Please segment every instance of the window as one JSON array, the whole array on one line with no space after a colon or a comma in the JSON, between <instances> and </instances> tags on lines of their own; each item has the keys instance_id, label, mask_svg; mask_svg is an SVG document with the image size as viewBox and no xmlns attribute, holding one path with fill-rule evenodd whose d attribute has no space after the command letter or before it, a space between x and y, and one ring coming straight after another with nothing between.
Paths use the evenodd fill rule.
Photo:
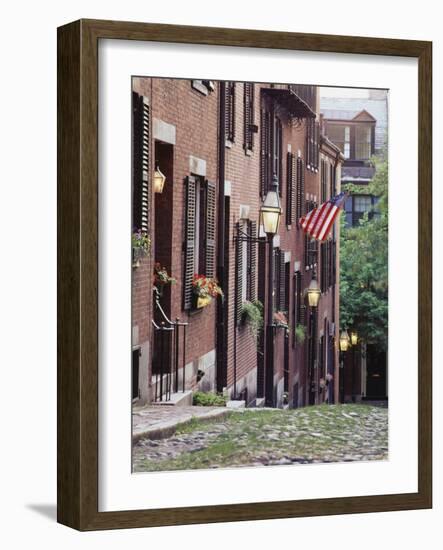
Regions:
<instances>
[{"instance_id":1,"label":"window","mask_svg":"<svg viewBox=\"0 0 443 550\"><path fill-rule=\"evenodd\" d=\"M325 202L327 199L328 187L329 167L329 163L322 159L321 164L321 203Z\"/></svg>"},{"instance_id":2,"label":"window","mask_svg":"<svg viewBox=\"0 0 443 550\"><path fill-rule=\"evenodd\" d=\"M254 140L254 132L256 131L256 127L254 125L254 84L250 82L245 82L244 85L244 148L246 152L253 150Z\"/></svg>"},{"instance_id":3,"label":"window","mask_svg":"<svg viewBox=\"0 0 443 550\"><path fill-rule=\"evenodd\" d=\"M214 81L210 80L192 80L191 83L192 88L196 90L202 94L206 96L211 92L215 91L215 85Z\"/></svg>"},{"instance_id":4,"label":"window","mask_svg":"<svg viewBox=\"0 0 443 550\"><path fill-rule=\"evenodd\" d=\"M355 195L348 197L345 204L346 220L346 224L349 226L356 226L359 224L359 220L363 218L365 212L368 212L368 218L371 219L375 216L380 216L377 208L378 198L371 195Z\"/></svg>"},{"instance_id":5,"label":"window","mask_svg":"<svg viewBox=\"0 0 443 550\"><path fill-rule=\"evenodd\" d=\"M327 129L327 133L328 137L334 144L338 146L340 150L343 154L346 160L350 158L350 127L342 124L328 124Z\"/></svg>"},{"instance_id":6,"label":"window","mask_svg":"<svg viewBox=\"0 0 443 550\"><path fill-rule=\"evenodd\" d=\"M314 118L310 118L306 120L306 148L307 168L317 172L319 165L319 124Z\"/></svg>"},{"instance_id":7,"label":"window","mask_svg":"<svg viewBox=\"0 0 443 550\"><path fill-rule=\"evenodd\" d=\"M275 174L278 180L279 186L279 190L280 196L282 193L282 183L281 179L282 173L282 124L280 119L276 116L274 116L273 125L272 143L273 149L273 171L272 178Z\"/></svg>"},{"instance_id":8,"label":"window","mask_svg":"<svg viewBox=\"0 0 443 550\"><path fill-rule=\"evenodd\" d=\"M274 278L273 282L274 294L274 311L281 311L288 314L289 307L288 284L289 284L288 277L288 271L286 267L285 252L278 248L274 248Z\"/></svg>"},{"instance_id":9,"label":"window","mask_svg":"<svg viewBox=\"0 0 443 550\"><path fill-rule=\"evenodd\" d=\"M257 222L248 220L241 220L237 225L236 254L235 300L236 322L240 325L242 313L242 304L246 301L254 301L256 298L256 279L257 267L256 254Z\"/></svg>"},{"instance_id":10,"label":"window","mask_svg":"<svg viewBox=\"0 0 443 550\"><path fill-rule=\"evenodd\" d=\"M323 294L335 283L335 263L336 253L335 249L336 245L335 240L329 240L325 242L320 244L320 287Z\"/></svg>"},{"instance_id":11,"label":"window","mask_svg":"<svg viewBox=\"0 0 443 550\"><path fill-rule=\"evenodd\" d=\"M304 249L305 268L308 269L312 268L313 266L317 264L318 248L318 241L305 234ZM311 210L317 207L317 203L313 201L306 201L305 212L307 213Z\"/></svg>"},{"instance_id":12,"label":"window","mask_svg":"<svg viewBox=\"0 0 443 550\"><path fill-rule=\"evenodd\" d=\"M370 158L372 153L371 148L371 135L372 133L370 125L360 125L362 124L356 126L355 131L355 159L360 160L366 160Z\"/></svg>"},{"instance_id":13,"label":"window","mask_svg":"<svg viewBox=\"0 0 443 550\"><path fill-rule=\"evenodd\" d=\"M294 223L296 215L296 209L297 175L297 158L294 153L288 152L287 155L287 181L286 204L286 222L287 226L291 226Z\"/></svg>"},{"instance_id":14,"label":"window","mask_svg":"<svg viewBox=\"0 0 443 550\"><path fill-rule=\"evenodd\" d=\"M192 308L193 297L192 286L192 280L195 273L203 274L209 277L215 277L215 211L216 207L215 184L198 176L188 176L185 180L185 204L184 253L185 251L183 282L183 306L185 310Z\"/></svg>"},{"instance_id":15,"label":"window","mask_svg":"<svg viewBox=\"0 0 443 550\"><path fill-rule=\"evenodd\" d=\"M225 85L225 137L226 141L233 143L235 140L235 83L234 81L227 81Z\"/></svg>"},{"instance_id":16,"label":"window","mask_svg":"<svg viewBox=\"0 0 443 550\"><path fill-rule=\"evenodd\" d=\"M260 187L261 195L264 196L270 187L274 174L277 176L279 184L279 193L282 194L282 124L280 119L272 112L266 109L262 109L261 113L260 130L261 134L260 138L261 144L260 159L261 157L260 176Z\"/></svg>"},{"instance_id":17,"label":"window","mask_svg":"<svg viewBox=\"0 0 443 550\"><path fill-rule=\"evenodd\" d=\"M272 175L272 166L271 143L271 121L272 119L270 110L265 109L261 109L260 130L260 192L263 198L265 196L270 186Z\"/></svg>"},{"instance_id":18,"label":"window","mask_svg":"<svg viewBox=\"0 0 443 550\"><path fill-rule=\"evenodd\" d=\"M296 197L296 219L297 227L299 227L299 220L306 212L304 208L306 204L305 199L305 173L304 162L302 158L297 158L297 169L296 180L297 184Z\"/></svg>"},{"instance_id":19,"label":"window","mask_svg":"<svg viewBox=\"0 0 443 550\"><path fill-rule=\"evenodd\" d=\"M241 262L242 269L241 284L240 292L241 302L245 302L248 298L247 292L248 286L248 250L250 243L245 239L240 241L239 245L241 249L240 253L242 257ZM245 220L239 223L240 231L245 235L249 235L249 222Z\"/></svg>"},{"instance_id":20,"label":"window","mask_svg":"<svg viewBox=\"0 0 443 550\"><path fill-rule=\"evenodd\" d=\"M294 295L293 306L293 317L292 324L294 329L292 332L292 346L295 347L296 343L296 334L295 329L299 324L304 325L305 320L304 317L304 309L302 289L302 279L300 271L296 271L293 277L293 291Z\"/></svg>"}]
</instances>

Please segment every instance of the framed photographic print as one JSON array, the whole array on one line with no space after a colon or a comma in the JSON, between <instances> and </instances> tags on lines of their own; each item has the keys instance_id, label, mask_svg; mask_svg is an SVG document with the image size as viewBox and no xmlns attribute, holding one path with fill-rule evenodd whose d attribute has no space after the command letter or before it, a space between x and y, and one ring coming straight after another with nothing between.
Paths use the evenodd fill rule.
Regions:
<instances>
[{"instance_id":1,"label":"framed photographic print","mask_svg":"<svg viewBox=\"0 0 443 550\"><path fill-rule=\"evenodd\" d=\"M80 530L122 528L426 508L432 507L431 410L431 164L431 42L86 20L60 27L58 34L58 521Z\"/></svg>"}]
</instances>

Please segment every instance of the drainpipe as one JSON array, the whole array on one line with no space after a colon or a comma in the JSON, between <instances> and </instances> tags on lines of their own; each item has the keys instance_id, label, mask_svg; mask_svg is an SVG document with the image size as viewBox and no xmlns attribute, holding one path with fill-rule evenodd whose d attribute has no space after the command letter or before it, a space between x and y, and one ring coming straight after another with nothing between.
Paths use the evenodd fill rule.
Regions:
<instances>
[{"instance_id":1,"label":"drainpipe","mask_svg":"<svg viewBox=\"0 0 443 550\"><path fill-rule=\"evenodd\" d=\"M219 81L219 124L218 147L218 199L217 240L217 275L219 283L224 293L224 299L217 300L217 309L216 316L217 320L216 335L216 362L217 366L216 379L217 391L222 393L224 385L227 385L227 373L225 367L227 363L226 356L226 318L225 311L228 301L228 289L226 285L225 260L225 103L226 85L224 81Z\"/></svg>"}]
</instances>

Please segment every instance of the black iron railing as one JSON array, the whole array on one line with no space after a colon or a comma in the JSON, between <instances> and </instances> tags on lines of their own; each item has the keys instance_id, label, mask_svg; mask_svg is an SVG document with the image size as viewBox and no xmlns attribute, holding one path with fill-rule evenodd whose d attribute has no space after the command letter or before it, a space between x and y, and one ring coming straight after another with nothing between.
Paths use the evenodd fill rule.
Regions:
<instances>
[{"instance_id":1,"label":"black iron railing","mask_svg":"<svg viewBox=\"0 0 443 550\"><path fill-rule=\"evenodd\" d=\"M153 369L154 401L166 401L170 400L172 391L176 393L180 391L184 393L186 389L186 333L188 322L183 322L178 318L174 321L170 320L164 311L160 303L160 296L157 289L154 288L154 303L157 320L152 320L152 324L154 331L153 357L152 361ZM182 377L181 384L179 384L179 377L180 363L181 361ZM182 342L182 349L180 355L180 339Z\"/></svg>"}]
</instances>

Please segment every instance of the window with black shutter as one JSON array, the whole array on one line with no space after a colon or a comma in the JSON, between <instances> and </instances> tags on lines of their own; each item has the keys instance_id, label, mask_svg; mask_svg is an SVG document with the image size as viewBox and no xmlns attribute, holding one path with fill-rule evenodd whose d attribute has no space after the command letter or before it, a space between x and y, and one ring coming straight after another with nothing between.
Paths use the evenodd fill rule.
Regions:
<instances>
[{"instance_id":1,"label":"window with black shutter","mask_svg":"<svg viewBox=\"0 0 443 550\"><path fill-rule=\"evenodd\" d=\"M320 127L318 122L314 118L310 118L306 120L306 152L307 168L313 171L317 171L319 167L319 141Z\"/></svg>"},{"instance_id":2,"label":"window with black shutter","mask_svg":"<svg viewBox=\"0 0 443 550\"><path fill-rule=\"evenodd\" d=\"M132 179L133 195L133 217L132 224L134 229L139 229L144 232L148 232L149 228L150 166L150 111L148 99L145 97L133 92L132 96L133 128L133 144L132 149L133 156Z\"/></svg>"},{"instance_id":3,"label":"window with black shutter","mask_svg":"<svg viewBox=\"0 0 443 550\"><path fill-rule=\"evenodd\" d=\"M325 160L321 160L321 177L321 201L322 203L326 201L328 197L327 196L327 191L328 169L329 165Z\"/></svg>"},{"instance_id":4,"label":"window with black shutter","mask_svg":"<svg viewBox=\"0 0 443 550\"><path fill-rule=\"evenodd\" d=\"M272 160L271 137L271 115L270 111L266 109L261 109L260 132L260 191L263 198L269 189L272 176Z\"/></svg>"},{"instance_id":5,"label":"window with black shutter","mask_svg":"<svg viewBox=\"0 0 443 550\"><path fill-rule=\"evenodd\" d=\"M303 159L299 157L296 163L296 222L298 228L300 218L306 213L305 206L305 182L304 163Z\"/></svg>"},{"instance_id":6,"label":"window with black shutter","mask_svg":"<svg viewBox=\"0 0 443 550\"><path fill-rule=\"evenodd\" d=\"M236 241L235 296L235 313L236 323L240 325L241 319L242 304L246 301L255 301L257 297L257 252L256 248L257 226L257 221L244 220L236 224L236 232L237 236Z\"/></svg>"},{"instance_id":7,"label":"window with black shutter","mask_svg":"<svg viewBox=\"0 0 443 550\"><path fill-rule=\"evenodd\" d=\"M196 228L196 178L192 176L188 176L185 180L185 222L184 235L185 239L184 244L184 264L183 287L183 308L187 310L191 309L193 300L192 278L195 272L195 256L196 252L195 248L197 231Z\"/></svg>"},{"instance_id":8,"label":"window with black shutter","mask_svg":"<svg viewBox=\"0 0 443 550\"><path fill-rule=\"evenodd\" d=\"M216 251L215 247L216 229L216 187L214 183L197 176L192 175L185 178L185 211L184 246L183 305L186 310L193 307L193 298L192 279L194 274L200 274L210 278L215 277L215 257Z\"/></svg>"},{"instance_id":9,"label":"window with black shutter","mask_svg":"<svg viewBox=\"0 0 443 550\"><path fill-rule=\"evenodd\" d=\"M244 247L245 243L241 237L242 233L242 226L238 223L236 224L237 230L235 262L235 301L234 305L235 309L235 321L237 325L240 325L242 318L243 290L244 274L243 272L244 264L243 260L244 254Z\"/></svg>"},{"instance_id":10,"label":"window with black shutter","mask_svg":"<svg viewBox=\"0 0 443 550\"><path fill-rule=\"evenodd\" d=\"M287 302L287 293L286 268L285 255L284 251L280 250L279 253L278 279L278 309L283 312L288 313Z\"/></svg>"},{"instance_id":11,"label":"window with black shutter","mask_svg":"<svg viewBox=\"0 0 443 550\"><path fill-rule=\"evenodd\" d=\"M254 126L254 84L250 82L245 82L244 85L244 148L246 152L253 150L254 134L255 127Z\"/></svg>"},{"instance_id":12,"label":"window with black shutter","mask_svg":"<svg viewBox=\"0 0 443 550\"><path fill-rule=\"evenodd\" d=\"M289 227L295 222L297 197L296 198L297 186L297 159L295 154L288 152L287 155L287 191L286 198L287 196L286 217L286 223Z\"/></svg>"},{"instance_id":13,"label":"window with black shutter","mask_svg":"<svg viewBox=\"0 0 443 550\"><path fill-rule=\"evenodd\" d=\"M300 271L296 271L294 277L294 286L295 308L295 321L294 325L301 324L302 322L302 308L303 304L302 297L302 279Z\"/></svg>"},{"instance_id":14,"label":"window with black shutter","mask_svg":"<svg viewBox=\"0 0 443 550\"><path fill-rule=\"evenodd\" d=\"M273 125L272 140L273 162L273 167L271 177L272 178L275 174L277 178L279 186L279 194L282 195L282 124L280 119L276 116L274 116Z\"/></svg>"},{"instance_id":15,"label":"window with black shutter","mask_svg":"<svg viewBox=\"0 0 443 550\"><path fill-rule=\"evenodd\" d=\"M309 170L311 169L312 157L312 119L307 117L306 122L306 157L307 169Z\"/></svg>"},{"instance_id":16,"label":"window with black shutter","mask_svg":"<svg viewBox=\"0 0 443 550\"><path fill-rule=\"evenodd\" d=\"M206 188L205 231L204 253L205 259L205 275L208 277L215 277L215 244L216 222L216 188L215 183L208 181L206 183Z\"/></svg>"},{"instance_id":17,"label":"window with black shutter","mask_svg":"<svg viewBox=\"0 0 443 550\"><path fill-rule=\"evenodd\" d=\"M234 81L226 81L225 104L225 137L228 142L235 142L235 83Z\"/></svg>"},{"instance_id":18,"label":"window with black shutter","mask_svg":"<svg viewBox=\"0 0 443 550\"><path fill-rule=\"evenodd\" d=\"M250 221L248 225L250 241L248 241L248 276L247 295L247 299L252 302L257 299L257 246L255 241L257 237L257 221Z\"/></svg>"},{"instance_id":19,"label":"window with black shutter","mask_svg":"<svg viewBox=\"0 0 443 550\"><path fill-rule=\"evenodd\" d=\"M329 185L330 189L329 190L330 196L331 198L336 195L336 179L335 168L333 164L330 164Z\"/></svg>"}]
</instances>

